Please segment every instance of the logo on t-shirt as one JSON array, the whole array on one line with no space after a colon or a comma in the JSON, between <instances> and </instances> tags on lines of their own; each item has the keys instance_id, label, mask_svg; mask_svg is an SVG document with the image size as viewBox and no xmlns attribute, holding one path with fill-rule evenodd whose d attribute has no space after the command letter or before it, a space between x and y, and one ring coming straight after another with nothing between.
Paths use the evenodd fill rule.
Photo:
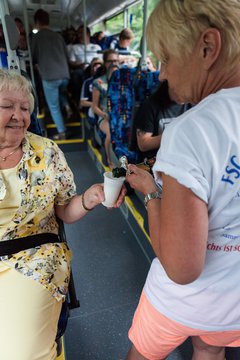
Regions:
<instances>
[{"instance_id":1,"label":"logo on t-shirt","mask_svg":"<svg viewBox=\"0 0 240 360\"><path fill-rule=\"evenodd\" d=\"M237 157L236 155L232 155L230 159L230 164L227 165L225 169L225 173L226 172L222 177L221 180L224 182L226 182L232 185L236 182L236 180L240 178L240 164L238 163L237 162Z\"/></svg>"}]
</instances>

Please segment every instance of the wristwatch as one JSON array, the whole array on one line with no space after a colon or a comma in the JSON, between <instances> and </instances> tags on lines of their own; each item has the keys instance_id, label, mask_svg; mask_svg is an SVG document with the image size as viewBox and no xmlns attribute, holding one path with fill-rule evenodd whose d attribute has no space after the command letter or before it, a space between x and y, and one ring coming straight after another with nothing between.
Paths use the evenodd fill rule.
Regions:
<instances>
[{"instance_id":1,"label":"wristwatch","mask_svg":"<svg viewBox=\"0 0 240 360\"><path fill-rule=\"evenodd\" d=\"M147 205L150 200L155 199L161 199L162 195L161 191L158 190L147 194L144 199L144 204L146 209L147 209Z\"/></svg>"}]
</instances>

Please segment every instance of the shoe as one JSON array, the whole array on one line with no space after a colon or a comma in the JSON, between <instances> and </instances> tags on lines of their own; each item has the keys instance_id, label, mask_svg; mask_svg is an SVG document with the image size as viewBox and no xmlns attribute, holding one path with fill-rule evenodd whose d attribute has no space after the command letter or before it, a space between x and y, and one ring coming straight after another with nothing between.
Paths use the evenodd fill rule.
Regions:
<instances>
[{"instance_id":1,"label":"shoe","mask_svg":"<svg viewBox=\"0 0 240 360\"><path fill-rule=\"evenodd\" d=\"M63 132L59 133L53 135L53 140L66 140L66 132Z\"/></svg>"}]
</instances>

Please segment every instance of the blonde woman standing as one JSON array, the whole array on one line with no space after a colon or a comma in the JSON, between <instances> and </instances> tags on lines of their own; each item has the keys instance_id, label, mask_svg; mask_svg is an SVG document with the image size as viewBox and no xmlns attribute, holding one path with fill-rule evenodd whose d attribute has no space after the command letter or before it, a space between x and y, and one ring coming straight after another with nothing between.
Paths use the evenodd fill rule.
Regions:
<instances>
[{"instance_id":1,"label":"blonde woman standing","mask_svg":"<svg viewBox=\"0 0 240 360\"><path fill-rule=\"evenodd\" d=\"M156 256L152 263L133 322L129 335L133 345L127 356L126 360L163 360L190 336L194 347L193 360L223 360L225 356L225 347L240 347L240 219L239 215L240 203L240 63L240 2L236 0L227 1L223 0L160 0L149 20L147 28L148 45L161 62L160 80L167 80L173 99L179 103L191 103L196 105L170 124L163 132L161 143L153 170L155 179L130 164L127 178L131 186L145 194L151 240ZM158 185L162 186L162 195Z\"/></svg>"}]
</instances>

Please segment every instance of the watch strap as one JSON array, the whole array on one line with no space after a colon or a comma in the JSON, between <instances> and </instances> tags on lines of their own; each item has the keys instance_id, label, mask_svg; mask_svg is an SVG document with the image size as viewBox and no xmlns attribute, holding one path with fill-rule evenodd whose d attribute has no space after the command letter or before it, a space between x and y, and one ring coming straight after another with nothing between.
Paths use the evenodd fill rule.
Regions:
<instances>
[{"instance_id":1,"label":"watch strap","mask_svg":"<svg viewBox=\"0 0 240 360\"><path fill-rule=\"evenodd\" d=\"M161 199L162 195L161 191L158 190L147 194L144 199L144 204L147 209L148 202L151 200L156 199Z\"/></svg>"}]
</instances>

